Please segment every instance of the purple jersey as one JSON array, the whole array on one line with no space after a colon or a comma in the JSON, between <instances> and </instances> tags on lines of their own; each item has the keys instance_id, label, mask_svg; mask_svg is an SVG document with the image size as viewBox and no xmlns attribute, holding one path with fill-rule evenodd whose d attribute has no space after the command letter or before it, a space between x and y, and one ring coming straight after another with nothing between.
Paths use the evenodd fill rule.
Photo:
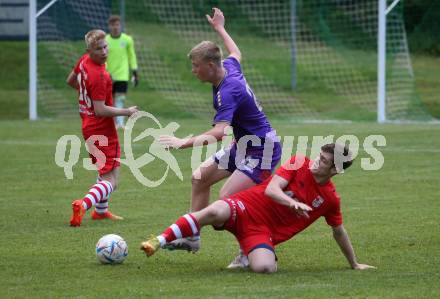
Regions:
<instances>
[{"instance_id":1,"label":"purple jersey","mask_svg":"<svg viewBox=\"0 0 440 299\"><path fill-rule=\"evenodd\" d=\"M247 83L241 69L240 63L235 58L230 56L222 62L226 72L225 77L218 87L213 87L213 105L216 111L213 123L226 122L232 126L235 139L237 141L242 137L246 135L254 135L264 139L267 133L273 131L266 117L253 92ZM276 135L273 132L269 135Z\"/></svg>"}]
</instances>

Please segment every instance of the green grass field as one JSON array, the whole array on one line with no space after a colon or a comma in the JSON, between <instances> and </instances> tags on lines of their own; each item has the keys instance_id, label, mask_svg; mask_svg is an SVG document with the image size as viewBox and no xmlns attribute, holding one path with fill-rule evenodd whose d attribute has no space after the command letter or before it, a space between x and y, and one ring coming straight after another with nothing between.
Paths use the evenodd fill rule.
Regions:
<instances>
[{"instance_id":1,"label":"green grass field","mask_svg":"<svg viewBox=\"0 0 440 299\"><path fill-rule=\"evenodd\" d=\"M305 83L295 95L309 108L331 119L352 119L354 123L299 124L294 117L277 118L271 114L271 121L280 136L320 136L354 134L361 142L370 134L386 136L387 145L380 149L385 159L384 167L377 171L365 171L360 168L361 159L370 157L362 150L355 164L342 176L334 178L342 199L344 220L360 262L378 266L377 270L358 272L349 269L324 220L320 220L300 235L278 247L278 273L271 275L259 275L246 271L229 271L224 268L238 252L238 245L231 234L206 228L202 232L202 250L196 254L163 251L148 260L138 248L139 243L151 234L158 234L189 209L191 186L191 150L173 151L185 178L182 182L171 172L164 183L156 188L146 188L138 182L126 166L121 167L120 188L112 195L111 210L125 217L123 222L93 222L87 215L81 228L68 227L72 200L83 196L96 179L96 172L83 169L81 159L73 168L74 180L68 180L54 159L57 141L63 135L72 134L81 137L79 118L56 118L40 104L40 114L45 120L28 122L28 50L26 42L1 42L0 61L0 145L1 229L4 245L0 247L0 298L101 298L105 297L138 298L148 297L185 298L339 298L440 298L440 213L438 179L440 168L440 126L431 124L379 125L369 122L376 118L374 109L365 111L356 104L346 103L351 94L341 98L299 64ZM211 106L210 87L199 82L192 76L186 54L191 45L185 43L163 26L132 24L132 30L142 37L138 42L147 45L149 55L163 64L196 95L206 100L206 107ZM237 36L245 56L249 58L256 73L267 75L266 81L285 93L290 95L289 53L266 39L251 27ZM180 109L152 84L157 82L147 77L149 70L145 70L139 88L130 90L128 102L154 114L164 125L174 120L181 125L176 135L181 137L209 129L208 114L201 120ZM440 118L440 58L422 55L412 55L417 95L434 117ZM101 236L109 233L121 234L129 244L129 255L124 264L117 266L100 266L95 257L95 244ZM47 81L62 91L61 99L75 116L75 92L66 87L64 81L71 67L64 59L75 60L61 55L56 63L39 68L42 73L54 75ZM375 65L371 51L348 52L362 67L359 73L364 80L375 82ZM149 179L161 178L166 164L155 161L141 169ZM143 141L134 148L138 157L148 149L148 141ZM40 53L53 59L48 48L41 46ZM213 189L211 201L215 200L221 183ZM80 158L88 156L83 145ZM268 60L267 53L278 52ZM57 42L52 50L64 45Z\"/></svg>"},{"instance_id":2,"label":"green grass field","mask_svg":"<svg viewBox=\"0 0 440 299\"><path fill-rule=\"evenodd\" d=\"M355 134L361 141L369 134L383 134L388 144L381 149L385 159L384 167L378 171L365 171L360 168L360 158L369 156L361 150L355 165L345 174L334 179L342 199L345 225L352 239L359 261L377 266L377 270L361 272L351 271L331 235L331 231L321 219L303 233L277 248L279 272L273 275L260 275L245 271L229 271L224 268L237 253L237 245L232 235L206 228L202 232L202 250L195 254L163 251L148 259L137 249L140 242L151 233L157 234L188 210L190 189L190 150L174 151L184 175L183 183L171 173L162 185L156 188L147 188L138 183L127 167L121 167L120 189L113 194L111 205L112 210L126 218L123 222L92 222L87 215L81 228L69 228L70 204L73 199L83 196L96 177L96 172L84 170L79 162L74 168L74 180L67 180L54 160L55 148L58 138L65 134L80 134L79 119L31 122L16 120L0 122L1 169L0 174L2 216L0 222L3 244L0 248L0 298L80 298L127 297L246 298L266 297L287 298L317 298L344 297L367 298L436 298L440 296L439 278L440 256L440 214L438 180L440 153L440 127L431 125L377 125L368 123L324 125L301 125L278 121L273 123L280 135L305 136ZM106 233L117 233L124 237L129 246L129 255L124 264L117 266L102 266L95 259L94 246L98 239ZM176 120L181 126L176 135L181 136L207 129L206 122L188 119L159 118L162 124ZM157 161L141 169L150 178L162 176L165 165ZM146 151L147 142L135 148L137 156ZM219 189L217 185L212 195L213 201ZM80 157L87 157L84 147Z\"/></svg>"}]
</instances>

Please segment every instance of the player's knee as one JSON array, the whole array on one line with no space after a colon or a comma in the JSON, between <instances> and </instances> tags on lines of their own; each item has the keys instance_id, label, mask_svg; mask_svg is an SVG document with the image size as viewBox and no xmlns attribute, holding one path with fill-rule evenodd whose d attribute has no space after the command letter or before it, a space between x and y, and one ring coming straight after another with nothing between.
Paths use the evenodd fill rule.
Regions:
<instances>
[{"instance_id":1,"label":"player's knee","mask_svg":"<svg viewBox=\"0 0 440 299\"><path fill-rule=\"evenodd\" d=\"M207 208L206 211L207 216L211 219L217 219L219 216L220 215L218 210L211 206Z\"/></svg>"},{"instance_id":2,"label":"player's knee","mask_svg":"<svg viewBox=\"0 0 440 299\"><path fill-rule=\"evenodd\" d=\"M206 181L201 178L199 174L198 176L196 173L193 173L191 179L192 187L195 188L201 188L208 187Z\"/></svg>"},{"instance_id":3,"label":"player's knee","mask_svg":"<svg viewBox=\"0 0 440 299\"><path fill-rule=\"evenodd\" d=\"M275 263L268 263L252 264L251 262L250 266L251 270L256 273L268 274L275 273L277 270L277 264Z\"/></svg>"}]
</instances>

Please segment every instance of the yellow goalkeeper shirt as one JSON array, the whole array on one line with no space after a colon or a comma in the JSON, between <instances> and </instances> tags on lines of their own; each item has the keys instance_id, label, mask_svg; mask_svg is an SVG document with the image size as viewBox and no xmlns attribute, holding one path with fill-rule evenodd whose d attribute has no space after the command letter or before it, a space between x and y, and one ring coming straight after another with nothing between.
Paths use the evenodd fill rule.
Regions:
<instances>
[{"instance_id":1,"label":"yellow goalkeeper shirt","mask_svg":"<svg viewBox=\"0 0 440 299\"><path fill-rule=\"evenodd\" d=\"M110 74L113 81L129 81L130 76L129 71L132 70L137 70L137 60L134 48L134 43L132 37L122 32L118 38L114 38L109 34L106 35L106 39L108 46L109 51L107 61L107 70Z\"/></svg>"}]
</instances>

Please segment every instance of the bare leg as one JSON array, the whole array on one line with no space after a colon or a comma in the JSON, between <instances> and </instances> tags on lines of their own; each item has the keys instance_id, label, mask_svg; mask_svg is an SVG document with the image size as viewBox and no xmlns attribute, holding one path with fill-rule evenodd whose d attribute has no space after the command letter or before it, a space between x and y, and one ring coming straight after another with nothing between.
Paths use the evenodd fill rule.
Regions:
<instances>
[{"instance_id":1,"label":"bare leg","mask_svg":"<svg viewBox=\"0 0 440 299\"><path fill-rule=\"evenodd\" d=\"M220 192L220 199L230 196L233 194L249 188L256 185L256 183L244 173L238 170L235 170L225 183L221 189Z\"/></svg>"},{"instance_id":2,"label":"bare leg","mask_svg":"<svg viewBox=\"0 0 440 299\"><path fill-rule=\"evenodd\" d=\"M277 271L277 264L275 258L275 254L271 250L264 248L258 248L249 253L248 257L251 270L257 273L269 273L267 274L273 273Z\"/></svg>"},{"instance_id":3,"label":"bare leg","mask_svg":"<svg viewBox=\"0 0 440 299\"><path fill-rule=\"evenodd\" d=\"M230 209L228 204L223 201L216 201L208 207L200 211L185 215L181 217L161 234L156 237L152 236L146 241L141 243L141 249L149 256L153 255L160 247L167 248L168 244L178 242L178 244L174 244L173 249L185 250L195 252L199 250L200 246L200 240L192 240L188 237L198 235L201 228L206 225L221 225L229 219L230 215Z\"/></svg>"},{"instance_id":4,"label":"bare leg","mask_svg":"<svg viewBox=\"0 0 440 299\"><path fill-rule=\"evenodd\" d=\"M108 181L112 184L113 190L114 191L115 191L118 185L119 177L119 167L116 167L111 171L102 175L100 175L101 179L104 180Z\"/></svg>"},{"instance_id":5,"label":"bare leg","mask_svg":"<svg viewBox=\"0 0 440 299\"><path fill-rule=\"evenodd\" d=\"M228 171L223 169L219 169L217 164L212 157L201 164L194 172L192 178L192 187L191 210L193 211L192 215L199 223L200 227L211 224L220 225L224 223L229 218L229 208L225 202L216 202L212 205L208 207L209 203L210 191L211 186L217 182L232 174ZM171 250L178 249L188 250L194 252L200 249L200 237L198 233L190 236L183 237L171 241L167 244L167 248Z\"/></svg>"},{"instance_id":6,"label":"bare leg","mask_svg":"<svg viewBox=\"0 0 440 299\"><path fill-rule=\"evenodd\" d=\"M256 183L244 173L236 169L228 179L223 186L220 191L220 198L225 198L233 194L249 188L256 185ZM248 266L248 261L247 257L243 253L240 248L239 254L234 259L228 266L229 269L243 268Z\"/></svg>"},{"instance_id":7,"label":"bare leg","mask_svg":"<svg viewBox=\"0 0 440 299\"><path fill-rule=\"evenodd\" d=\"M199 224L200 228L207 225L212 225L217 226L222 225L229 219L230 215L230 209L228 204L222 200L218 200L207 207L199 211L191 213L195 217Z\"/></svg>"},{"instance_id":8,"label":"bare leg","mask_svg":"<svg viewBox=\"0 0 440 299\"><path fill-rule=\"evenodd\" d=\"M208 206L209 205L210 189L211 186L221 180L231 175L229 171L223 169L219 169L213 158L210 158L201 164L197 170L193 173L192 180L192 190L191 211L199 211Z\"/></svg>"}]
</instances>

